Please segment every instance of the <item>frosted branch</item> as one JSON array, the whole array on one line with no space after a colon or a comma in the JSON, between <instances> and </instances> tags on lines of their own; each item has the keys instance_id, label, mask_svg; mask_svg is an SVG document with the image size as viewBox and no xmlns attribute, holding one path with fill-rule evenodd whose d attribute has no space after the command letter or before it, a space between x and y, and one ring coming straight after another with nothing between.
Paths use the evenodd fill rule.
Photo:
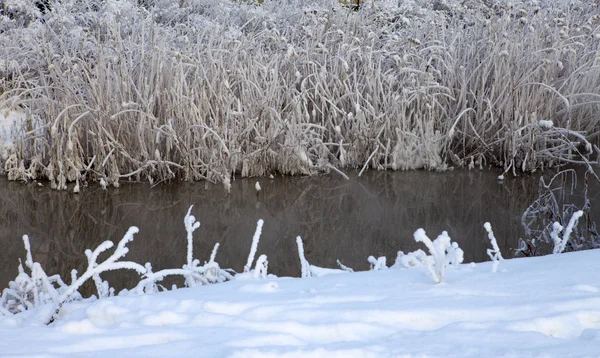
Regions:
<instances>
[{"instance_id":1,"label":"frosted branch","mask_svg":"<svg viewBox=\"0 0 600 358\"><path fill-rule=\"evenodd\" d=\"M257 222L257 224L255 232L253 236L251 247L248 257L246 265L244 267L244 272L249 272L251 268L257 249L260 238L262 231L262 229L264 222L261 218Z\"/></svg>"},{"instance_id":2,"label":"frosted branch","mask_svg":"<svg viewBox=\"0 0 600 358\"><path fill-rule=\"evenodd\" d=\"M500 261L504 260L502 256L490 223L484 223L484 227L488 234L488 237L492 245L492 249L487 249L487 253L490 258L493 262L492 271L494 273L496 272Z\"/></svg>"}]
</instances>

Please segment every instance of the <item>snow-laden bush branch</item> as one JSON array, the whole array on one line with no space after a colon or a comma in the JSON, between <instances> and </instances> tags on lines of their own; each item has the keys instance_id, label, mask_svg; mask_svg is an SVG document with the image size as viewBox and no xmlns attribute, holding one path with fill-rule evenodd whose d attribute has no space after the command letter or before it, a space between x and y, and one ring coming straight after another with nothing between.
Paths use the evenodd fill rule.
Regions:
<instances>
[{"instance_id":1,"label":"snow-laden bush branch","mask_svg":"<svg viewBox=\"0 0 600 358\"><path fill-rule=\"evenodd\" d=\"M497 272L499 262L503 260L502 256L490 223L484 223L484 227L488 234L488 237L492 245L492 249L487 249L487 253L491 260L493 261L492 272Z\"/></svg>"},{"instance_id":2,"label":"snow-laden bush branch","mask_svg":"<svg viewBox=\"0 0 600 358\"><path fill-rule=\"evenodd\" d=\"M432 242L421 227L414 234L415 241L423 243L428 249L433 259L433 263L431 260L425 260L427 268L431 276L435 283L440 283L444 281L446 267L450 265L457 265L463 262L464 254L456 242L452 242L446 231L444 231Z\"/></svg>"},{"instance_id":3,"label":"snow-laden bush branch","mask_svg":"<svg viewBox=\"0 0 600 358\"><path fill-rule=\"evenodd\" d=\"M18 313L38 306L56 301L57 299L68 287L63 281L59 275L48 276L39 263L33 261L29 239L27 235L22 237L26 253L25 267L29 269L29 275L25 270L21 261L19 259L18 274L14 280L9 282L9 287L4 289L0 298L0 313L5 314Z\"/></svg>"},{"instance_id":4,"label":"snow-laden bush branch","mask_svg":"<svg viewBox=\"0 0 600 358\"><path fill-rule=\"evenodd\" d=\"M248 257L246 265L244 267L244 272L249 272L250 270L255 257L258 245L262 231L262 229L264 222L261 218L257 222L257 224L255 232L253 236L251 247Z\"/></svg>"},{"instance_id":5,"label":"snow-laden bush branch","mask_svg":"<svg viewBox=\"0 0 600 358\"><path fill-rule=\"evenodd\" d=\"M378 270L387 269L386 258L385 256L382 256L376 259L374 256L369 256L367 259L370 264L370 270Z\"/></svg>"},{"instance_id":6,"label":"snow-laden bush branch","mask_svg":"<svg viewBox=\"0 0 600 358\"><path fill-rule=\"evenodd\" d=\"M146 268L138 263L127 261L117 261L127 254L129 250L126 245L134 239L134 235L140 231L137 227L131 226L118 244L113 253L106 260L101 263L97 263L98 256L115 245L110 241L106 241L99 245L94 251L86 250L85 253L88 260L88 266L86 270L80 277L75 280L67 287L63 291L58 297L52 299L54 307L50 316L45 323L49 324L58 318L61 309L65 303L69 301L78 290L86 281L94 276L98 277L102 272L124 269L136 270L140 275L146 273ZM74 273L73 278L77 277Z\"/></svg>"},{"instance_id":7,"label":"snow-laden bush branch","mask_svg":"<svg viewBox=\"0 0 600 358\"><path fill-rule=\"evenodd\" d=\"M559 237L559 233L563 231L563 226L558 222L554 222L553 229L551 233L551 237L553 240L554 245L553 254L560 254L564 251L572 233L574 228L577 224L578 220L583 216L584 212L581 210L574 212L571 217L567 226L564 230L562 238Z\"/></svg>"},{"instance_id":8,"label":"snow-laden bush branch","mask_svg":"<svg viewBox=\"0 0 600 358\"><path fill-rule=\"evenodd\" d=\"M181 276L184 278L186 287L191 287L224 282L233 279L233 275L226 270L220 268L219 264L215 260L220 244L216 243L211 254L208 262L201 266L199 260L193 258L193 233L201 225L191 213L193 206L191 204L184 218L184 223L186 231L187 247L187 263L180 268L165 269L155 272L152 271L152 266L149 262L145 264L146 272L142 279L132 291L137 294L159 292L159 287L157 283L169 276Z\"/></svg>"},{"instance_id":9,"label":"snow-laden bush branch","mask_svg":"<svg viewBox=\"0 0 600 358\"><path fill-rule=\"evenodd\" d=\"M28 235L22 237L27 254L24 266L29 269L30 273L26 272L20 260L19 267L19 273L16 279L10 282L8 288L4 289L0 298L0 314L4 315L17 313L43 305L48 304L52 305L51 313L46 322L51 323L59 317L61 309L65 303L82 298L78 290L87 281L91 278L95 283L99 299L114 295L114 289L99 276L104 272L113 270L126 269L134 270L143 276L131 292L140 294L160 291L157 282L161 281L168 276L182 276L185 280L186 287L223 282L233 279L233 275L226 270L221 269L215 260L219 246L217 242L208 261L200 267L199 260L193 258L193 232L201 225L191 214L191 205L184 219L185 226L187 233L187 248L186 263L181 268L161 270L157 272L153 272L151 263L147 263L143 266L131 261L120 261L130 250L125 246L133 240L135 234L139 232L138 227L130 227L111 255L102 262L98 262L100 255L113 247L113 242L105 241L92 251L88 249L84 252L89 263L86 270L79 278L76 270L71 271L71 285L66 285L59 275L48 276L44 271L39 263L33 261ZM268 265L266 256L262 255L257 262L255 277L266 277ZM130 292L123 289L123 293ZM262 219L259 224L262 228Z\"/></svg>"},{"instance_id":10,"label":"snow-laden bush branch","mask_svg":"<svg viewBox=\"0 0 600 358\"><path fill-rule=\"evenodd\" d=\"M313 265L309 263L305 256L303 242L301 237L297 235L296 240L301 267L301 278L318 277L329 275L349 272L353 272L353 270L341 264L338 259L338 265L342 268L340 269L326 268Z\"/></svg>"},{"instance_id":11,"label":"snow-laden bush branch","mask_svg":"<svg viewBox=\"0 0 600 358\"><path fill-rule=\"evenodd\" d=\"M301 266L301 278L307 278L313 276L311 272L310 265L306 258L305 258L303 242L301 237L297 235L296 240L298 251L299 258Z\"/></svg>"}]
</instances>

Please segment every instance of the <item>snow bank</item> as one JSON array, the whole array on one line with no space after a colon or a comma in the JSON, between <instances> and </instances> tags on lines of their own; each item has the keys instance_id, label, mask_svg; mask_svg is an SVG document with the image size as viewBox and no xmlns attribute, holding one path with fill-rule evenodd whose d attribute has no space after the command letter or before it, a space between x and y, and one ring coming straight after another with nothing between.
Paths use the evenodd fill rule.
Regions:
<instances>
[{"instance_id":1,"label":"snow bank","mask_svg":"<svg viewBox=\"0 0 600 358\"><path fill-rule=\"evenodd\" d=\"M597 355L600 344L600 282L592 273L600 271L600 250L532 258L505 260L497 273L491 273L491 263L457 265L447 271L444 283L434 285L423 268L392 269L300 279L234 280L225 283L140 296L115 297L67 304L60 320L49 326L41 324L49 308L42 307L13 316L0 317L0 351L3 356L138 356L177 357L191 352L206 357L346 357L455 356L487 357L504 356L535 356L556 357Z\"/></svg>"}]
</instances>

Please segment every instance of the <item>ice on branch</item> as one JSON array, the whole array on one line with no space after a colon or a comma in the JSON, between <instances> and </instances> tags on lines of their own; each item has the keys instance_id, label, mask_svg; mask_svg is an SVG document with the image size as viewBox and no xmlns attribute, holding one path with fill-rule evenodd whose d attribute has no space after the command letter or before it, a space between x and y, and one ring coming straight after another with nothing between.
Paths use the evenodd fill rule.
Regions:
<instances>
[{"instance_id":1,"label":"ice on branch","mask_svg":"<svg viewBox=\"0 0 600 358\"><path fill-rule=\"evenodd\" d=\"M496 273L499 265L499 262L503 260L502 256L490 223L484 223L484 227L488 234L488 237L492 245L492 249L487 249L487 253L491 260L493 261L492 272Z\"/></svg>"}]
</instances>

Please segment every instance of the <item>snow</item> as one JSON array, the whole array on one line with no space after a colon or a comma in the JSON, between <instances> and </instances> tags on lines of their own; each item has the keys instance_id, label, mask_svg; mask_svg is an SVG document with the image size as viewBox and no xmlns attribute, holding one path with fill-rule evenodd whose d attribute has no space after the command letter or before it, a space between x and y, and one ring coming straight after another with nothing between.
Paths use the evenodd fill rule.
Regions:
<instances>
[{"instance_id":1,"label":"snow","mask_svg":"<svg viewBox=\"0 0 600 358\"><path fill-rule=\"evenodd\" d=\"M0 148L3 156L7 156L6 152L13 147L12 138L13 140L13 129L19 128L26 118L26 116L23 112L11 110L0 109Z\"/></svg>"},{"instance_id":2,"label":"snow","mask_svg":"<svg viewBox=\"0 0 600 358\"><path fill-rule=\"evenodd\" d=\"M187 354L205 357L384 357L439 356L472 357L523 356L564 357L596 356L600 350L600 280L596 273L600 271L600 249L540 257L504 260L497 273L492 273L492 263L448 265L444 282L434 285L425 267L394 268L305 278L277 278L270 276L263 280L247 277L217 284L143 295L129 295L85 300L66 304L59 318L49 326L41 324L53 307L42 306L15 315L0 317L0 356L89 357L113 356L176 357Z\"/></svg>"}]
</instances>

